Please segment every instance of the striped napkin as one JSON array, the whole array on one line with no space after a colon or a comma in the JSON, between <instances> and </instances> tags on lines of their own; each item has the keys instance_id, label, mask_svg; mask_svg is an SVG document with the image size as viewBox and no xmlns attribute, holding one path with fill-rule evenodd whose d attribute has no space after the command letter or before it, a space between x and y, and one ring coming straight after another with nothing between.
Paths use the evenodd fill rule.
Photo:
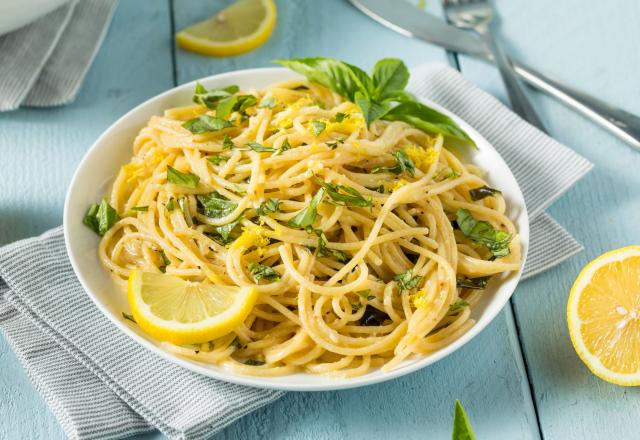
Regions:
<instances>
[{"instance_id":1,"label":"striped napkin","mask_svg":"<svg viewBox=\"0 0 640 440\"><path fill-rule=\"evenodd\" d=\"M89 439L122 437L157 429L172 439L203 439L211 436L240 417L280 397L284 393L234 385L207 378L183 369L144 349L121 332L95 307L78 282L67 257L61 228L56 228L39 237L23 240L0 248L0 327L34 383L71 439ZM532 220L530 251L525 273L530 276L557 264L580 250L581 246L559 225L544 213L544 209L590 169L591 163L524 122L499 102L462 78L459 73L441 64L429 64L413 70L410 87L413 92L431 99L459 114L488 139L498 149L514 172L523 190Z\"/></svg>"},{"instance_id":2,"label":"striped napkin","mask_svg":"<svg viewBox=\"0 0 640 440\"><path fill-rule=\"evenodd\" d=\"M27 26L0 37L0 111L14 110L21 106L45 107L62 105L70 102L76 97L85 76L105 36L118 0L73 0Z\"/></svg>"}]
</instances>

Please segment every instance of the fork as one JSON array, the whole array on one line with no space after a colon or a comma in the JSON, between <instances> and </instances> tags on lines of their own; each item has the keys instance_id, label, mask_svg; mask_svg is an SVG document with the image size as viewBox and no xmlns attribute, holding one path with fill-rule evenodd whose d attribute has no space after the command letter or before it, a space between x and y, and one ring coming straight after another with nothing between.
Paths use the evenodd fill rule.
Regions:
<instances>
[{"instance_id":1,"label":"fork","mask_svg":"<svg viewBox=\"0 0 640 440\"><path fill-rule=\"evenodd\" d=\"M525 93L512 64L498 44L491 30L491 24L496 14L493 6L486 0L443 0L443 5L448 21L458 28L472 30L476 32L486 46L491 52L504 82L512 109L524 119L544 132L548 133Z\"/></svg>"}]
</instances>

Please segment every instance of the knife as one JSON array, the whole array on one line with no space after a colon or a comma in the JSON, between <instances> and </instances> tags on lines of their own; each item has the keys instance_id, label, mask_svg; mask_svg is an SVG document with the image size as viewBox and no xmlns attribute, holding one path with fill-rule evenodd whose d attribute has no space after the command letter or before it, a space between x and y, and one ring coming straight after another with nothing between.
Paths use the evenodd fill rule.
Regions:
<instances>
[{"instance_id":1,"label":"knife","mask_svg":"<svg viewBox=\"0 0 640 440\"><path fill-rule=\"evenodd\" d=\"M480 40L468 32L457 28L403 0L348 0L358 9L376 21L406 36L418 38L457 53L468 55L492 62L492 57ZM593 121L636 149L640 149L640 118L620 108L614 107L599 99L564 85L521 63L511 60L517 74L531 86L548 94Z\"/></svg>"}]
</instances>

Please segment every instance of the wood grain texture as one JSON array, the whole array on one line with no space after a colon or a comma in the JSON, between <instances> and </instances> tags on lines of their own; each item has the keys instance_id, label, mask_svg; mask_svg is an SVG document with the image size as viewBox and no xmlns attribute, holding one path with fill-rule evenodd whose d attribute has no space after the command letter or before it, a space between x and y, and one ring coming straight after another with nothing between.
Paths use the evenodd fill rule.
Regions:
<instances>
[{"instance_id":1,"label":"wood grain texture","mask_svg":"<svg viewBox=\"0 0 640 440\"><path fill-rule=\"evenodd\" d=\"M547 439L636 439L638 435L635 425L640 408L640 395L637 388L624 388L603 382L590 373L575 354L569 339L565 316L568 294L575 277L586 263L607 250L639 243L640 196L639 153L552 99L534 92L529 94L552 135L595 163L594 170L550 208L549 212L585 246L586 250L562 265L522 284L513 299L522 335L525 357L533 385L543 436ZM501 33L514 56L567 83L635 113L640 114L640 86L636 73L640 67L637 45L640 37L640 4L632 1L592 2L586 3L578 0L529 2L524 0L499 0L497 6L502 20ZM461 60L462 72L470 79L494 94L504 97L497 74L491 67L465 58Z\"/></svg>"}]
</instances>

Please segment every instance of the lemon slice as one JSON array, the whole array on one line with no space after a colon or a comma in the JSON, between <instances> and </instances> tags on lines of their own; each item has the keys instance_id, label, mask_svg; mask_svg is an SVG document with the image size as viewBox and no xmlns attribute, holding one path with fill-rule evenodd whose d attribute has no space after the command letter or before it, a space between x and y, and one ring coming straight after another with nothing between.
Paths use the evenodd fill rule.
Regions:
<instances>
[{"instance_id":1,"label":"lemon slice","mask_svg":"<svg viewBox=\"0 0 640 440\"><path fill-rule=\"evenodd\" d=\"M236 55L253 50L265 43L272 33L276 19L276 7L273 0L239 0L210 18L193 25L177 33L176 40L182 48L205 55L220 56Z\"/></svg>"},{"instance_id":2,"label":"lemon slice","mask_svg":"<svg viewBox=\"0 0 640 440\"><path fill-rule=\"evenodd\" d=\"M582 271L572 287L567 308L568 326L572 342L579 356L594 374L606 381L620 385L631 386L640 385L640 246L631 246L606 253L589 263Z\"/></svg>"},{"instance_id":3,"label":"lemon slice","mask_svg":"<svg viewBox=\"0 0 640 440\"><path fill-rule=\"evenodd\" d=\"M145 272L134 270L130 273L128 285L128 300L134 318L143 330L156 338L178 344L193 344L209 341L229 333L247 317L256 301L257 291L251 287L218 286L206 283L189 282L171 275Z\"/></svg>"}]
</instances>

